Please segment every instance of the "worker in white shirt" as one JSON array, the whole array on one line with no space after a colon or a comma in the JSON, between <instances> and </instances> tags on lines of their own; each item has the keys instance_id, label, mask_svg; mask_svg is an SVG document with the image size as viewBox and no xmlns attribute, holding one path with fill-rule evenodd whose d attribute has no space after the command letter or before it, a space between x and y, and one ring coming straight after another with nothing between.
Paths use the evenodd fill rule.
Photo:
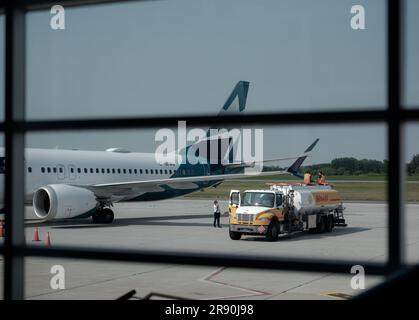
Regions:
<instances>
[{"instance_id":1,"label":"worker in white shirt","mask_svg":"<svg viewBox=\"0 0 419 320\"><path fill-rule=\"evenodd\" d=\"M214 219L213 226L215 227L219 226L217 227L221 228L220 221L220 216L221 214L218 201L216 200L215 199L213 207Z\"/></svg>"}]
</instances>

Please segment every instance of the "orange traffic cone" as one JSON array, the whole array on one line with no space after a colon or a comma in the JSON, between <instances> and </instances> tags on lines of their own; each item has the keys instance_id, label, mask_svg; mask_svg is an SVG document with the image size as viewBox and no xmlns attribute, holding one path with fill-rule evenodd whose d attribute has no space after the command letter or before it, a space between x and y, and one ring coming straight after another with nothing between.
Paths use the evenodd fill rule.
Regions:
<instances>
[{"instance_id":1,"label":"orange traffic cone","mask_svg":"<svg viewBox=\"0 0 419 320\"><path fill-rule=\"evenodd\" d=\"M48 247L49 246L51 245L51 241L49 232L47 232L47 235L45 243Z\"/></svg>"},{"instance_id":2,"label":"orange traffic cone","mask_svg":"<svg viewBox=\"0 0 419 320\"><path fill-rule=\"evenodd\" d=\"M0 238L6 237L5 236L5 231L3 223L3 221L1 221L0 224Z\"/></svg>"},{"instance_id":3,"label":"orange traffic cone","mask_svg":"<svg viewBox=\"0 0 419 320\"><path fill-rule=\"evenodd\" d=\"M33 240L31 241L40 241L38 230L38 228L35 228Z\"/></svg>"}]
</instances>

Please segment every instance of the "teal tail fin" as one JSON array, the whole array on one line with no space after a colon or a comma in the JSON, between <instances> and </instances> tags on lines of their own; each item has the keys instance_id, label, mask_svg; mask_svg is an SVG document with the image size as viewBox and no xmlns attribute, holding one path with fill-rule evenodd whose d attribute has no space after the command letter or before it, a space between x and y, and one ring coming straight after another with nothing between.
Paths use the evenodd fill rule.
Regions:
<instances>
[{"instance_id":1,"label":"teal tail fin","mask_svg":"<svg viewBox=\"0 0 419 320\"><path fill-rule=\"evenodd\" d=\"M224 104L219 113L219 115L235 113L243 112L245 110L247 97L249 86L249 81L239 81L236 85Z\"/></svg>"}]
</instances>

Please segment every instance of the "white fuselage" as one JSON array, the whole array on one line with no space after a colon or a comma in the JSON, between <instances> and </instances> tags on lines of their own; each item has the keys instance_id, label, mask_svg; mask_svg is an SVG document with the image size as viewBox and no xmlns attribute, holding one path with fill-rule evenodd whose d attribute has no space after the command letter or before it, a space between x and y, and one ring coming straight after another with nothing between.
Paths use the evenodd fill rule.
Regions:
<instances>
[{"instance_id":1,"label":"white fuselage","mask_svg":"<svg viewBox=\"0 0 419 320\"><path fill-rule=\"evenodd\" d=\"M155 153L127 153L104 151L60 150L52 149L28 149L25 150L25 171L26 175L25 190L25 202L31 205L33 195L36 190L41 187L52 184L89 185L123 182L167 179L174 175L179 165L172 163L157 163L155 157ZM4 205L4 174L0 182L0 203ZM177 174L181 176L187 176L189 171L183 169ZM4 158L4 148L0 149L0 156Z\"/></svg>"}]
</instances>

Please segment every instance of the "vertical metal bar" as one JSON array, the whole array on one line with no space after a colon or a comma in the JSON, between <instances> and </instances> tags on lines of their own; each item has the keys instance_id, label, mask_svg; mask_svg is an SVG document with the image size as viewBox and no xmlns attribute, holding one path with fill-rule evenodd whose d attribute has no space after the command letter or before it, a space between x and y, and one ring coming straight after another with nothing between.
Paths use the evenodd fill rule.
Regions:
<instances>
[{"instance_id":1,"label":"vertical metal bar","mask_svg":"<svg viewBox=\"0 0 419 320\"><path fill-rule=\"evenodd\" d=\"M4 296L7 300L24 298L24 258L15 254L14 246L23 246L25 242L24 235L24 135L22 131L16 132L14 122L24 120L25 102L25 15L23 8L14 6L13 1L8 1L6 5L5 56L5 150L6 164L5 187L5 214L6 228L4 263Z\"/></svg>"},{"instance_id":2,"label":"vertical metal bar","mask_svg":"<svg viewBox=\"0 0 419 320\"><path fill-rule=\"evenodd\" d=\"M404 239L403 235L404 219L403 211L404 207L403 199L404 195L404 182L405 168L402 132L401 103L402 75L401 55L402 49L402 33L401 18L403 5L403 1L393 0L388 0L387 10L388 40L387 39L388 53L388 112L388 156L389 160L388 185L389 214L388 223L389 223L388 262L390 268L397 268L403 262L404 252Z\"/></svg>"}]
</instances>

